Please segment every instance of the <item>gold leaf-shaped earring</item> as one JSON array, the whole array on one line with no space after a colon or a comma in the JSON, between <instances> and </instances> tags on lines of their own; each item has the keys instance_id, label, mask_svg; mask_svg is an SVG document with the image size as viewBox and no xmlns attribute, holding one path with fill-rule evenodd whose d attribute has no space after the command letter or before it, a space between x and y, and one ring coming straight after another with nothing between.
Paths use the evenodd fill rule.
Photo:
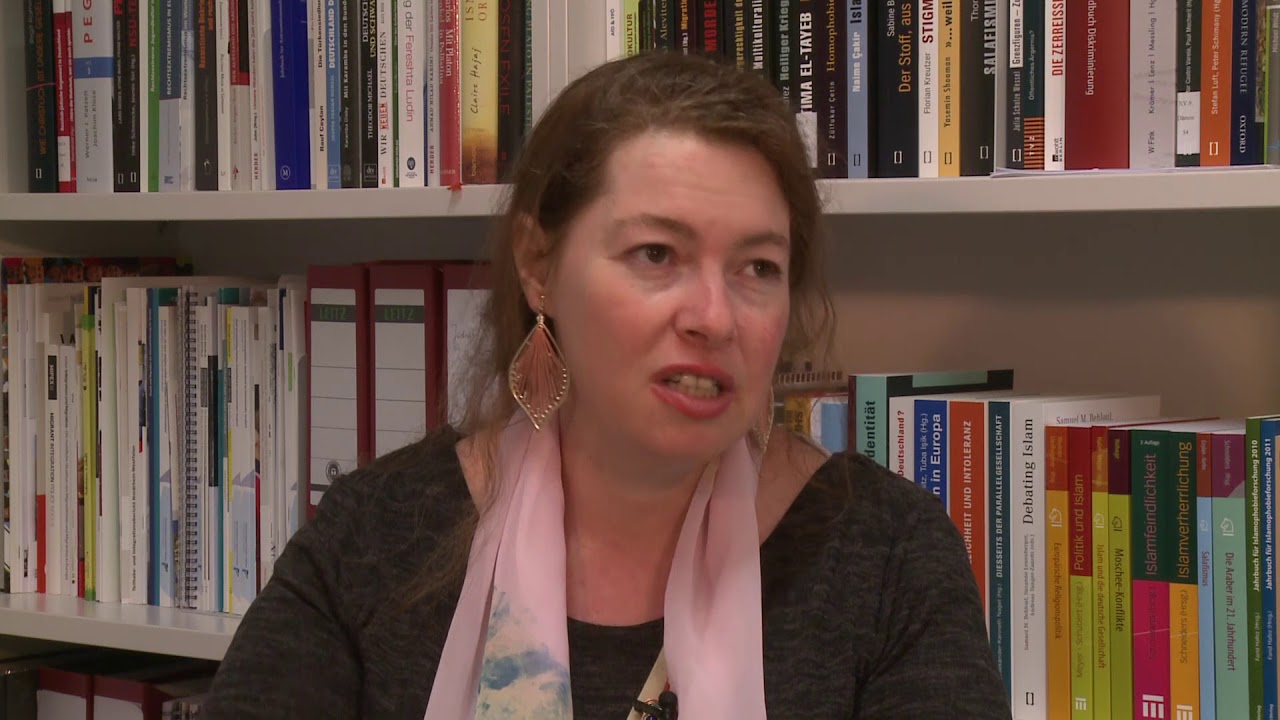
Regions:
<instances>
[{"instance_id":1,"label":"gold leaf-shaped earring","mask_svg":"<svg viewBox=\"0 0 1280 720\"><path fill-rule=\"evenodd\" d=\"M513 397L529 418L536 430L541 430L566 397L569 389L569 373L562 354L545 320L541 307L537 312L535 324L526 337L510 363L508 375L509 388Z\"/></svg>"},{"instance_id":2,"label":"gold leaf-shaped earring","mask_svg":"<svg viewBox=\"0 0 1280 720\"><path fill-rule=\"evenodd\" d=\"M752 436L762 453L766 450L774 423L774 416L775 394L772 386L770 386L767 402L761 416L750 430Z\"/></svg>"}]
</instances>

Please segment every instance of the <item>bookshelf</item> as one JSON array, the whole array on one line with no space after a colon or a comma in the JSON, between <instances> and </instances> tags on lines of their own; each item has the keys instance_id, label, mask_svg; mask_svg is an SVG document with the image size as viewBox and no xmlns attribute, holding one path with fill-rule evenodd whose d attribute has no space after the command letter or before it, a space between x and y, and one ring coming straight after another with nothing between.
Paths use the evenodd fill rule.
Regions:
<instances>
[{"instance_id":1,"label":"bookshelf","mask_svg":"<svg viewBox=\"0 0 1280 720\"><path fill-rule=\"evenodd\" d=\"M1089 172L1048 175L1020 174L986 178L829 180L819 181L828 216L1070 212L1075 213L1263 209L1273 207L1280 196L1280 166L1236 169L1211 169L1165 173ZM64 222L131 221L171 222L387 219L488 218L500 210L506 187L496 186L465 186L459 190L438 187L308 191L73 195L0 193L0 218L13 221Z\"/></svg>"},{"instance_id":2,"label":"bookshelf","mask_svg":"<svg viewBox=\"0 0 1280 720\"><path fill-rule=\"evenodd\" d=\"M1168 413L1242 415L1275 410L1280 398L1280 167L1155 173L1076 173L955 179L822 181L830 234L829 280L840 321L836 349L841 368L851 372L930 367L1016 366L1019 388L1034 392L1123 391L1161 393ZM0 4L0 254L170 254L190 256L201 273L273 275L302 271L308 263L339 263L382 258L463 258L480 256L489 220L502 199L503 187L220 193L49 196L21 193L26 156L21 1ZM226 650L238 622L232 617L141 606L102 605L57 597L0 595L0 636L22 636L217 659ZM540 4L534 17L535 113L571 79L604 57L603 3L556 0Z\"/></svg>"},{"instance_id":3,"label":"bookshelf","mask_svg":"<svg viewBox=\"0 0 1280 720\"><path fill-rule=\"evenodd\" d=\"M214 660L222 659L239 623L238 617L159 607L87 602L78 598L27 594L0 594L0 648L6 635L65 643L84 644L145 652Z\"/></svg>"}]
</instances>

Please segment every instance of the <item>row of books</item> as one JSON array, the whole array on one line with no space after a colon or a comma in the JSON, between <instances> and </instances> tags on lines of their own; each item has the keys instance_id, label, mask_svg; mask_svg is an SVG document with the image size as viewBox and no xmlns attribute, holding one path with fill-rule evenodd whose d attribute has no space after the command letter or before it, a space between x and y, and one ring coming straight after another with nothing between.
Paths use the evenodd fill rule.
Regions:
<instances>
[{"instance_id":1,"label":"row of books","mask_svg":"<svg viewBox=\"0 0 1280 720\"><path fill-rule=\"evenodd\" d=\"M783 423L830 446L852 446L930 491L942 502L962 537L985 608L992 651L1002 673L1015 718L1235 718L1275 716L1280 702L1277 642L1275 455L1280 446L1280 416L1181 418L1163 415L1159 395L1045 395L1015 391L1009 370L974 373L918 373L800 378L779 400Z\"/></svg>"},{"instance_id":2,"label":"row of books","mask_svg":"<svg viewBox=\"0 0 1280 720\"><path fill-rule=\"evenodd\" d=\"M123 3L58 0L23 0L28 156L27 186L30 192L153 192L402 187L496 183L503 177L527 130L532 87L531 0L153 0Z\"/></svg>"},{"instance_id":3,"label":"row of books","mask_svg":"<svg viewBox=\"0 0 1280 720\"><path fill-rule=\"evenodd\" d=\"M217 663L160 655L90 647L67 647L41 648L20 646L0 652L0 698L5 698L4 717L8 720L91 720L96 717L117 720L192 720L198 716L217 669Z\"/></svg>"},{"instance_id":4,"label":"row of books","mask_svg":"<svg viewBox=\"0 0 1280 720\"><path fill-rule=\"evenodd\" d=\"M4 552L8 592L75 596L89 600L243 614L270 577L278 553L315 508L334 478L415 441L444 421L451 375L466 365L487 282L484 264L400 261L309 267L305 274L274 279L193 275L191 265L171 258L14 258L4 258L6 511Z\"/></svg>"},{"instance_id":5,"label":"row of books","mask_svg":"<svg viewBox=\"0 0 1280 720\"><path fill-rule=\"evenodd\" d=\"M815 172L823 178L928 177L992 174L994 167L1013 170L1162 169L1189 166L1256 165L1280 160L1280 3L1245 0L1124 0L1070 4L1063 0L919 0L910 4L893 0L606 0L606 57L622 57L656 49L711 54L770 79L790 104L806 140ZM1004 147L995 148L996 123L1003 128ZM997 88L997 63L1003 63L1003 85Z\"/></svg>"}]
</instances>

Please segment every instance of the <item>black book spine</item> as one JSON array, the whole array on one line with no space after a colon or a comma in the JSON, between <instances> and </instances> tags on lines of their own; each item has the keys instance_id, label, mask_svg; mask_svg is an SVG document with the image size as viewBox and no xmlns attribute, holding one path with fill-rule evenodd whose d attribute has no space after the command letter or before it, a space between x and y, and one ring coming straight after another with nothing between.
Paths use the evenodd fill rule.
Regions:
<instances>
[{"instance_id":1,"label":"black book spine","mask_svg":"<svg viewBox=\"0 0 1280 720\"><path fill-rule=\"evenodd\" d=\"M879 177L914 177L918 176L919 124L917 97L918 87L916 66L919 49L915 15L916 5L912 0L878 0L876 19L877 40L876 54L877 94L875 99L877 119L876 165Z\"/></svg>"},{"instance_id":2,"label":"black book spine","mask_svg":"<svg viewBox=\"0 0 1280 720\"><path fill-rule=\"evenodd\" d=\"M1178 110L1175 138L1175 167L1200 166L1199 127L1189 128L1188 125L1198 124L1199 112L1189 108L1184 110L1182 104L1196 102L1190 98L1197 98L1201 90L1201 25L1202 5L1200 0L1179 0L1178 14L1179 18L1178 27L1179 37L1177 75ZM1276 52L1276 48L1269 48L1270 52Z\"/></svg>"},{"instance_id":3,"label":"black book spine","mask_svg":"<svg viewBox=\"0 0 1280 720\"><path fill-rule=\"evenodd\" d=\"M747 33L750 40L750 48L748 56L748 67L754 72L767 79L773 78L773 54L770 39L772 25L771 3L766 0L749 0Z\"/></svg>"},{"instance_id":4,"label":"black book spine","mask_svg":"<svg viewBox=\"0 0 1280 720\"><path fill-rule=\"evenodd\" d=\"M339 95L341 186L345 188L358 188L361 184L361 156L359 99L360 92L359 13L360 0L338 0L337 33L340 57Z\"/></svg>"},{"instance_id":5,"label":"black book spine","mask_svg":"<svg viewBox=\"0 0 1280 720\"><path fill-rule=\"evenodd\" d=\"M1024 129L1023 101L1025 76L1025 49L1024 34L1021 26L1022 10L1022 0L1008 0L1009 16L1019 18L1019 23L1009 22L1006 64L1007 78L1004 90L1006 99L1004 148L1002 149L1004 166L1011 169L1023 169Z\"/></svg>"},{"instance_id":6,"label":"black book spine","mask_svg":"<svg viewBox=\"0 0 1280 720\"><path fill-rule=\"evenodd\" d=\"M195 116L194 181L197 190L217 191L219 172L217 128L216 17L215 0L196 0L195 35L196 51L194 75L193 107Z\"/></svg>"},{"instance_id":7,"label":"black book spine","mask_svg":"<svg viewBox=\"0 0 1280 720\"><path fill-rule=\"evenodd\" d=\"M821 4L820 27L815 34L821 65L819 73L819 175L825 178L848 178L848 161L847 92L844 87L847 74L847 0L824 0Z\"/></svg>"},{"instance_id":8,"label":"black book spine","mask_svg":"<svg viewBox=\"0 0 1280 720\"><path fill-rule=\"evenodd\" d=\"M58 192L58 178L56 140L56 89L53 41L54 37L52 6L51 0L26 0L24 29L28 158L28 192Z\"/></svg>"},{"instance_id":9,"label":"black book spine","mask_svg":"<svg viewBox=\"0 0 1280 720\"><path fill-rule=\"evenodd\" d=\"M794 73L795 47L794 32L795 0L770 0L771 12L770 54L772 59L772 68L771 77L782 98L791 108L793 113L799 110L794 87Z\"/></svg>"},{"instance_id":10,"label":"black book spine","mask_svg":"<svg viewBox=\"0 0 1280 720\"><path fill-rule=\"evenodd\" d=\"M504 182L518 152L523 126L523 82L517 90L516 80L523 78L523 61L524 13L522 0L501 0L498 4L498 110L497 163L498 182Z\"/></svg>"},{"instance_id":11,"label":"black book spine","mask_svg":"<svg viewBox=\"0 0 1280 720\"><path fill-rule=\"evenodd\" d=\"M676 48L675 40L677 32L676 21L678 17L678 0L655 0L654 37L655 48L661 50L672 50Z\"/></svg>"},{"instance_id":12,"label":"black book spine","mask_svg":"<svg viewBox=\"0 0 1280 720\"><path fill-rule=\"evenodd\" d=\"M988 174L987 163L991 159L990 142L985 136L986 126L983 117L992 113L993 107L986 86L984 72L988 58L984 32L984 10L985 0L962 0L959 14L960 38L959 98L960 102L960 175L977 175ZM991 60L994 64L994 45L991 46Z\"/></svg>"}]
</instances>

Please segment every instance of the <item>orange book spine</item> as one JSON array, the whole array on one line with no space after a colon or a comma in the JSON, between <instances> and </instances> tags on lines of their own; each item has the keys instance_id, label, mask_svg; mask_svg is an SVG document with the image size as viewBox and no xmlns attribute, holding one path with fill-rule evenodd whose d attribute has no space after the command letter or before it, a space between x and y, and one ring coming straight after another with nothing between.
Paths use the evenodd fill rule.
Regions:
<instances>
[{"instance_id":1,"label":"orange book spine","mask_svg":"<svg viewBox=\"0 0 1280 720\"><path fill-rule=\"evenodd\" d=\"M1231 56L1232 0L1203 0L1201 30L1201 117L1201 166L1225 166L1230 164L1231 126Z\"/></svg>"},{"instance_id":2,"label":"orange book spine","mask_svg":"<svg viewBox=\"0 0 1280 720\"><path fill-rule=\"evenodd\" d=\"M987 551L985 513L986 482L985 437L985 403L978 401L951 401L949 411L949 466L948 512L962 536L985 609L988 605Z\"/></svg>"}]
</instances>

